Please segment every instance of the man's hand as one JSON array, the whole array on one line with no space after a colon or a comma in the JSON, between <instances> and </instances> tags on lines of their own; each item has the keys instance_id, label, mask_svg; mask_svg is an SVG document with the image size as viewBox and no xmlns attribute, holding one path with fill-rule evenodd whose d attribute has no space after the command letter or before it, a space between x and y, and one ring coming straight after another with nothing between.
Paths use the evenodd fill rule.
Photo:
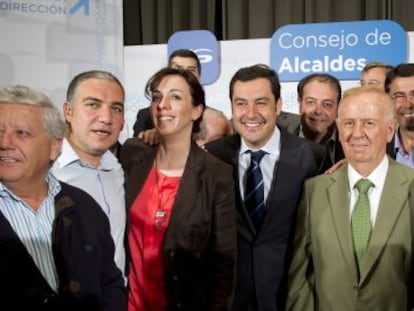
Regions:
<instances>
[{"instance_id":1,"label":"man's hand","mask_svg":"<svg viewBox=\"0 0 414 311\"><path fill-rule=\"evenodd\" d=\"M143 140L144 143L151 146L159 143L158 134L155 128L151 128L153 129L146 130L139 133L138 136L139 139Z\"/></svg>"},{"instance_id":2,"label":"man's hand","mask_svg":"<svg viewBox=\"0 0 414 311\"><path fill-rule=\"evenodd\" d=\"M334 173L338 168L347 162L347 160L345 159L341 159L343 160L340 160L329 168L325 173L326 174L330 175Z\"/></svg>"}]
</instances>

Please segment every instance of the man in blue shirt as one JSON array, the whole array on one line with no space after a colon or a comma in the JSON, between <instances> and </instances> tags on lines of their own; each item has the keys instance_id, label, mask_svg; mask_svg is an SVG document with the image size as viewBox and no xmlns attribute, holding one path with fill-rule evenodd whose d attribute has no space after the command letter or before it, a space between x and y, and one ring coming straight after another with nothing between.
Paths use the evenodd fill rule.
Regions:
<instances>
[{"instance_id":1,"label":"man in blue shirt","mask_svg":"<svg viewBox=\"0 0 414 311\"><path fill-rule=\"evenodd\" d=\"M109 150L117 141L124 124L124 90L118 79L109 72L95 70L81 73L72 79L67 91L67 98L63 108L66 121L68 125L68 130L63 143L62 151L51 170L58 179L84 190L96 200L109 219L112 235L115 245L115 261L119 269L123 272L125 271L125 253L124 240L126 217L124 187L124 174L121 166L116 156Z\"/></svg>"}]
</instances>

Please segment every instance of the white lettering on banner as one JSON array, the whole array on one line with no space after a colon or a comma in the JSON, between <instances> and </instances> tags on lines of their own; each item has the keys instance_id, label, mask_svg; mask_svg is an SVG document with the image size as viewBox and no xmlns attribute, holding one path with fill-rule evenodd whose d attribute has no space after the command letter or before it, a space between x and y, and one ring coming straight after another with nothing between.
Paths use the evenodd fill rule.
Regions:
<instances>
[{"instance_id":1,"label":"white lettering on banner","mask_svg":"<svg viewBox=\"0 0 414 311\"><path fill-rule=\"evenodd\" d=\"M365 42L369 45L373 46L374 45L387 45L391 44L392 35L388 32L383 32L379 34L377 29L376 27L374 31L367 34L365 38Z\"/></svg>"},{"instance_id":2,"label":"white lettering on banner","mask_svg":"<svg viewBox=\"0 0 414 311\"><path fill-rule=\"evenodd\" d=\"M340 35L336 34L328 35L323 34L318 36L313 35L303 36L294 36L290 33L285 33L281 34L278 41L279 45L282 49L287 49L294 48L298 49L307 48L339 48L340 51L346 47L353 47L357 45L359 40L357 35L354 33L344 34L344 31L342 30Z\"/></svg>"},{"instance_id":3,"label":"white lettering on banner","mask_svg":"<svg viewBox=\"0 0 414 311\"><path fill-rule=\"evenodd\" d=\"M289 49L294 48L298 49L319 48L338 48L340 51L347 47L355 47L359 42L359 38L357 34L353 33L345 34L343 30L341 30L341 34L333 34L329 35L323 34L317 36L315 35L300 36L300 35L295 36L291 33L287 32L281 34L278 41L280 49ZM392 35L388 32L383 32L379 33L378 28L375 28L374 31L367 33L364 39L365 43L370 46L379 45L387 45L391 44Z\"/></svg>"},{"instance_id":4,"label":"white lettering on banner","mask_svg":"<svg viewBox=\"0 0 414 311\"><path fill-rule=\"evenodd\" d=\"M279 69L278 67L278 72L281 73L287 72L291 73L298 72L308 73L315 72L323 72L332 71L336 72L343 71L349 71L362 70L365 65L366 65L367 61L365 58L360 58L356 60L351 58L344 59L342 55L337 56L339 57L331 59L329 56L324 56L322 60L302 60L298 57L294 57L293 62L290 58L286 57L282 60Z\"/></svg>"},{"instance_id":5,"label":"white lettering on banner","mask_svg":"<svg viewBox=\"0 0 414 311\"><path fill-rule=\"evenodd\" d=\"M6 11L26 13L36 13L56 15L66 15L66 7L54 4L48 5L43 4L25 3L8 2L0 1L0 11Z\"/></svg>"}]
</instances>

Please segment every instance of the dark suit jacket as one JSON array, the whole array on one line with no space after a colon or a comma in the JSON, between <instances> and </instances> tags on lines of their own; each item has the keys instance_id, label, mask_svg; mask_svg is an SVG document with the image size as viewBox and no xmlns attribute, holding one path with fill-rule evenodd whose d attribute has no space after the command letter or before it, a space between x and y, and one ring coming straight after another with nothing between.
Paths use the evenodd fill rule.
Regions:
<instances>
[{"instance_id":1,"label":"dark suit jacket","mask_svg":"<svg viewBox=\"0 0 414 311\"><path fill-rule=\"evenodd\" d=\"M289 132L295 135L299 135L300 131L301 123L301 118L299 114L290 113L286 112L280 112L282 113L278 116L277 123L280 127ZM329 141L324 145L327 149L328 155L331 165L335 164L337 162L345 157L341 144L339 140L338 130L336 128L335 135L335 141Z\"/></svg>"},{"instance_id":2,"label":"dark suit jacket","mask_svg":"<svg viewBox=\"0 0 414 311\"><path fill-rule=\"evenodd\" d=\"M323 158L320 153L317 157L307 141L281 130L281 147L280 158L275 167L270 191L266 203L267 213L260 230L256 232L240 196L238 168L238 161L241 139L238 134L222 138L206 145L207 150L233 166L236 194L236 202L238 214L238 268L236 292L233 304L233 311L242 311L247 309L248 305L257 301L258 309L269 311L284 310L286 295L286 281L291 252L292 233L297 206L305 179L315 175Z\"/></svg>"},{"instance_id":3,"label":"dark suit jacket","mask_svg":"<svg viewBox=\"0 0 414 311\"><path fill-rule=\"evenodd\" d=\"M113 259L114 245L111 237L108 219L99 206L87 193L67 184L61 182L62 189L55 198L55 219L53 225L52 239L53 255L55 262L59 284L58 293L54 292L43 276L25 247L4 215L0 211L0 309L6 311L75 311L123 311L127 309L127 297L123 278Z\"/></svg>"},{"instance_id":4,"label":"dark suit jacket","mask_svg":"<svg viewBox=\"0 0 414 311\"><path fill-rule=\"evenodd\" d=\"M134 133L134 137L135 137L142 131L143 131L154 128L154 126L153 121L151 117L150 109L151 108L147 107L146 108L140 109L137 114L136 122L135 122L133 127Z\"/></svg>"},{"instance_id":5,"label":"dark suit jacket","mask_svg":"<svg viewBox=\"0 0 414 311\"><path fill-rule=\"evenodd\" d=\"M235 279L236 249L236 215L234 203L234 187L231 167L193 144L183 173L164 241L163 250L166 267L166 288L170 304L169 310L228 310L234 289ZM148 147L136 138L131 138L123 146L121 157L126 176L126 206L130 208L142 188L153 165L158 147Z\"/></svg>"}]
</instances>

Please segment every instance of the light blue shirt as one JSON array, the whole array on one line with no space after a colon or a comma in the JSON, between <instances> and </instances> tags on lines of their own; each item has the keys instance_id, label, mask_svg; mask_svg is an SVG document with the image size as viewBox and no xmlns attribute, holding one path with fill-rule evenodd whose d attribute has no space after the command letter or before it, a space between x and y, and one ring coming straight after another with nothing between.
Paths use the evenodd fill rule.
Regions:
<instances>
[{"instance_id":1,"label":"light blue shirt","mask_svg":"<svg viewBox=\"0 0 414 311\"><path fill-rule=\"evenodd\" d=\"M394 149L396 156L396 161L409 167L414 168L414 147L409 154L406 154L400 140L399 130L398 128L395 132L394 137Z\"/></svg>"},{"instance_id":2,"label":"light blue shirt","mask_svg":"<svg viewBox=\"0 0 414 311\"><path fill-rule=\"evenodd\" d=\"M46 178L48 185L48 195L41 203L38 209L34 210L22 200L14 194L0 182L0 212L4 215L32 258L41 273L53 290L57 292L58 286L58 279L52 251L52 229L55 216L55 206L54 202L55 196L60 192L61 187L58 181L50 173Z\"/></svg>"},{"instance_id":3,"label":"light blue shirt","mask_svg":"<svg viewBox=\"0 0 414 311\"><path fill-rule=\"evenodd\" d=\"M280 153L280 132L276 126L272 135L265 145L260 149L266 152L266 153L260 163L260 167L262 171L263 178L264 184L264 197L266 202L273 178L273 174L276 163L279 159ZM255 151L260 150L258 149L252 149L248 147L243 138L241 138L241 146L239 154L239 163L238 167L239 173L239 180L240 188L242 199L244 199L244 192L246 180L246 172L250 165L250 156L249 150Z\"/></svg>"},{"instance_id":4,"label":"light blue shirt","mask_svg":"<svg viewBox=\"0 0 414 311\"><path fill-rule=\"evenodd\" d=\"M52 168L52 172L58 179L83 190L94 198L108 217L110 225L111 233L115 246L114 260L118 268L124 273L125 267L125 256L124 239L126 220L126 215L124 185L124 172L117 158L109 151L106 152L102 155L100 167L95 168L83 162L66 139L64 139L61 154L55 162Z\"/></svg>"}]
</instances>

